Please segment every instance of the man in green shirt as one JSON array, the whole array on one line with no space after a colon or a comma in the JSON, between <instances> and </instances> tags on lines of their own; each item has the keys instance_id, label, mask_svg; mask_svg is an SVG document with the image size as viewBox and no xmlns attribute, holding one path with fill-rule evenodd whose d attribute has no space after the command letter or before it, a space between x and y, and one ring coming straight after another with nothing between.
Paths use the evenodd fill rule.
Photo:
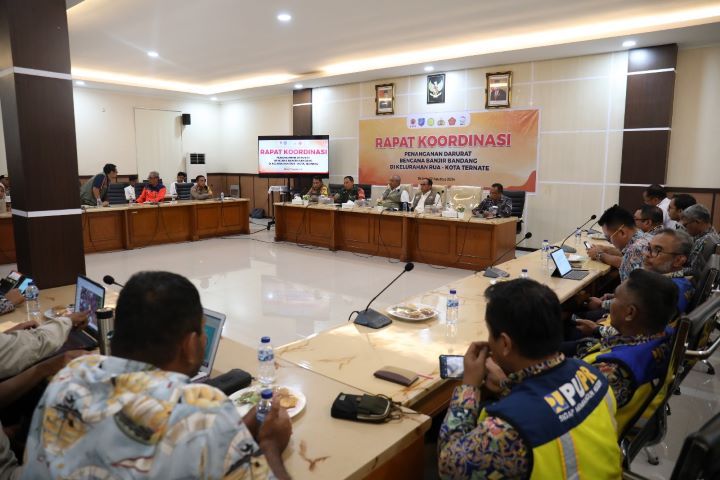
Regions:
<instances>
[{"instance_id":1,"label":"man in green shirt","mask_svg":"<svg viewBox=\"0 0 720 480\"><path fill-rule=\"evenodd\" d=\"M354 178L351 176L344 176L343 188L339 192L334 195L334 201L337 203L345 203L349 201L364 200L365 198L365 193L363 189L359 187L354 184Z\"/></svg>"},{"instance_id":2,"label":"man in green shirt","mask_svg":"<svg viewBox=\"0 0 720 480\"><path fill-rule=\"evenodd\" d=\"M80 199L82 205L91 206L97 206L101 203L103 207L110 204L106 201L108 186L110 183L116 181L117 177L117 170L116 165L108 163L103 168L103 172L94 176L87 182L80 187Z\"/></svg>"}]
</instances>

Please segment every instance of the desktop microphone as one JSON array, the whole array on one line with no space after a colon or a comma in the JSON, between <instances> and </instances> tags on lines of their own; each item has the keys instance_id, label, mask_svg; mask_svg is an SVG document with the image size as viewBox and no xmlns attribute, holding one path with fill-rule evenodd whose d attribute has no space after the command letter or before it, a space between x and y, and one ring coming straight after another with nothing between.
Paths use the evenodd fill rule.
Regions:
<instances>
[{"instance_id":1,"label":"desktop microphone","mask_svg":"<svg viewBox=\"0 0 720 480\"><path fill-rule=\"evenodd\" d=\"M564 252L569 253L576 253L577 251L575 248L564 244L572 235L574 235L577 230L579 230L597 217L594 213L589 219L570 233L563 241L559 247L563 249Z\"/></svg>"},{"instance_id":2,"label":"desktop microphone","mask_svg":"<svg viewBox=\"0 0 720 480\"><path fill-rule=\"evenodd\" d=\"M592 228L599 222L599 220L598 218L586 231L586 232L588 235L597 234L602 234L603 232L595 230L595 229Z\"/></svg>"},{"instance_id":3,"label":"desktop microphone","mask_svg":"<svg viewBox=\"0 0 720 480\"><path fill-rule=\"evenodd\" d=\"M358 314L353 323L360 325L372 328L379 329L393 322L388 317L373 309L369 308L372 303L397 280L404 274L414 269L414 263L409 262L404 265L404 270L398 275L370 301L363 311L355 311L350 314L350 318L354 312Z\"/></svg>"},{"instance_id":4,"label":"desktop microphone","mask_svg":"<svg viewBox=\"0 0 720 480\"><path fill-rule=\"evenodd\" d=\"M124 289L124 285L117 283L113 277L109 275L105 275L103 278L103 282L108 285L116 285Z\"/></svg>"},{"instance_id":5,"label":"desktop microphone","mask_svg":"<svg viewBox=\"0 0 720 480\"><path fill-rule=\"evenodd\" d=\"M493 261L490 266L486 268L483 275L490 278L509 277L509 273L502 270L493 266L496 262L506 254L517 247L521 243L525 240L531 238L533 233L527 232L524 237L513 246L509 249L505 251L494 260Z\"/></svg>"}]
</instances>

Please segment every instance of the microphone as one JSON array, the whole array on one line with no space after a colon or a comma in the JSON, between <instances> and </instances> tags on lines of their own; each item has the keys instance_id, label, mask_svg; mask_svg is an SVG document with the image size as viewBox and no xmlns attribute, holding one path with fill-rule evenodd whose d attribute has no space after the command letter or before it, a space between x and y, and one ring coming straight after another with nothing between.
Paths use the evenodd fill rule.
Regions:
<instances>
[{"instance_id":1,"label":"microphone","mask_svg":"<svg viewBox=\"0 0 720 480\"><path fill-rule=\"evenodd\" d=\"M113 277L109 275L105 275L103 278L103 282L108 285L116 285L124 289L124 285L117 283Z\"/></svg>"},{"instance_id":2,"label":"microphone","mask_svg":"<svg viewBox=\"0 0 720 480\"><path fill-rule=\"evenodd\" d=\"M563 249L564 252L569 253L576 253L577 251L575 248L564 244L564 243L574 234L576 230L579 230L597 217L594 213L589 219L570 233L563 241L559 247Z\"/></svg>"},{"instance_id":3,"label":"microphone","mask_svg":"<svg viewBox=\"0 0 720 480\"><path fill-rule=\"evenodd\" d=\"M592 228L593 227L597 224L599 220L596 220L586 231L588 235L597 234L602 234L602 232L600 231L598 231Z\"/></svg>"},{"instance_id":4,"label":"microphone","mask_svg":"<svg viewBox=\"0 0 720 480\"><path fill-rule=\"evenodd\" d=\"M486 268L483 275L490 278L509 277L509 273L493 266L497 261L509 252L513 250L521 243L527 239L532 238L532 232L527 232L521 240L517 242L514 246L507 250L497 257L493 261L490 266Z\"/></svg>"},{"instance_id":5,"label":"microphone","mask_svg":"<svg viewBox=\"0 0 720 480\"><path fill-rule=\"evenodd\" d=\"M374 297L372 298L363 311L355 311L350 314L350 318L354 312L358 314L353 323L360 325L372 328L378 329L388 325L393 322L388 317L377 311L369 308L372 303L397 280L404 274L414 269L414 264L413 262L406 263L402 272L398 275Z\"/></svg>"}]
</instances>

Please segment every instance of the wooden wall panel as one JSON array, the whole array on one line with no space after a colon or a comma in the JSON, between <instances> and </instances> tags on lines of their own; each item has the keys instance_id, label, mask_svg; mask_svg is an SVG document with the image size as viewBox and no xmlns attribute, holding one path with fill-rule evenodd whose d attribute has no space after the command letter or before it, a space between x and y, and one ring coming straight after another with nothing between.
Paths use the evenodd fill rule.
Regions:
<instances>
[{"instance_id":1,"label":"wooden wall panel","mask_svg":"<svg viewBox=\"0 0 720 480\"><path fill-rule=\"evenodd\" d=\"M254 208L262 208L267 216L268 214L268 194L269 182L267 178L255 177L254 182L253 190Z\"/></svg>"},{"instance_id":2,"label":"wooden wall panel","mask_svg":"<svg viewBox=\"0 0 720 480\"><path fill-rule=\"evenodd\" d=\"M644 128L667 128L671 125L675 76L675 71L669 71L650 74L627 76L627 90L630 94L626 96L625 119L625 129Z\"/></svg>"},{"instance_id":3,"label":"wooden wall panel","mask_svg":"<svg viewBox=\"0 0 720 480\"><path fill-rule=\"evenodd\" d=\"M624 132L622 150L621 183L630 184L665 184L670 131L665 130L658 131L638 131Z\"/></svg>"}]
</instances>

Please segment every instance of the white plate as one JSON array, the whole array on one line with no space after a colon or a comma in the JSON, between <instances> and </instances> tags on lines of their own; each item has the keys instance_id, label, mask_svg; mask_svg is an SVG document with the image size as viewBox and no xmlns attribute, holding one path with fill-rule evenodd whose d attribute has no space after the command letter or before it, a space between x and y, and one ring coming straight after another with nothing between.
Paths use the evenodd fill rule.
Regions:
<instances>
[{"instance_id":1,"label":"white plate","mask_svg":"<svg viewBox=\"0 0 720 480\"><path fill-rule=\"evenodd\" d=\"M597 240L607 240L607 239L604 234L600 233L595 233L597 234L592 234L588 235L589 238Z\"/></svg>"},{"instance_id":2,"label":"white plate","mask_svg":"<svg viewBox=\"0 0 720 480\"><path fill-rule=\"evenodd\" d=\"M387 312L392 315L400 319L408 321L424 321L437 316L438 312L435 308L428 305L420 304L399 304L387 308ZM412 312L422 310L420 309L428 310L425 312L419 312L421 316L415 316L411 315Z\"/></svg>"},{"instance_id":3,"label":"white plate","mask_svg":"<svg viewBox=\"0 0 720 480\"><path fill-rule=\"evenodd\" d=\"M239 404L236 400L240 398L243 394L251 392L258 393L258 402L259 400L259 392L263 389L263 385L254 385L238 391L230 395L229 398L235 405L241 416L244 416L251 410L255 403L245 403ZM278 388L283 388L287 389L289 393L297 399L296 406L288 410L288 415L292 418L299 414L306 407L307 400L304 394L298 390L291 387L279 385L281 386L274 387L274 391Z\"/></svg>"},{"instance_id":4,"label":"white plate","mask_svg":"<svg viewBox=\"0 0 720 480\"><path fill-rule=\"evenodd\" d=\"M48 319L54 319L58 317L53 313L54 306L53 308L49 309L44 312L44 316ZM74 312L74 305L68 305L66 310L66 314L64 315L68 315Z\"/></svg>"}]
</instances>

